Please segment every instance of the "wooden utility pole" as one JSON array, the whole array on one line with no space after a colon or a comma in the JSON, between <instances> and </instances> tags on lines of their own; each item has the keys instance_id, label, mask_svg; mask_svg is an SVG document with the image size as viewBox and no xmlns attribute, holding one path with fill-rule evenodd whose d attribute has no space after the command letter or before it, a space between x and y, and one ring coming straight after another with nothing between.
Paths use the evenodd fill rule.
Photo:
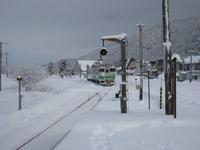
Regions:
<instances>
[{"instance_id":1,"label":"wooden utility pole","mask_svg":"<svg viewBox=\"0 0 200 150\"><path fill-rule=\"evenodd\" d=\"M171 94L171 93L169 85L169 78L170 66L169 64L171 59L170 56L170 47L166 45L169 44L170 39L169 30L169 1L167 0L162 0L162 9L163 25L163 42L165 54L165 59L164 63L165 67L163 68L165 68L164 72L165 76L165 113L168 114L169 114L169 97Z\"/></svg>"},{"instance_id":2,"label":"wooden utility pole","mask_svg":"<svg viewBox=\"0 0 200 150\"><path fill-rule=\"evenodd\" d=\"M0 92L2 89L2 48L3 42L0 42Z\"/></svg>"},{"instance_id":3,"label":"wooden utility pole","mask_svg":"<svg viewBox=\"0 0 200 150\"><path fill-rule=\"evenodd\" d=\"M143 98L143 32L142 28L144 27L144 24L140 23L141 24L137 24L137 26L139 29L139 52L140 66L140 85L139 96L139 100L142 100Z\"/></svg>"},{"instance_id":4,"label":"wooden utility pole","mask_svg":"<svg viewBox=\"0 0 200 150\"><path fill-rule=\"evenodd\" d=\"M169 13L169 0L162 0L163 25L163 42L165 53L165 113L168 115L174 115L174 111L176 106L174 102L176 101L176 91L173 90L176 90L176 67L173 66L176 65L176 59L174 62L172 59L171 47L170 36L170 32Z\"/></svg>"},{"instance_id":5,"label":"wooden utility pole","mask_svg":"<svg viewBox=\"0 0 200 150\"><path fill-rule=\"evenodd\" d=\"M122 90L121 105L121 112L123 113L127 113L127 93L126 89L127 91L126 86L126 43L125 39L124 39L120 41L121 49L121 61L122 73L122 77L121 75L122 79Z\"/></svg>"}]
</instances>

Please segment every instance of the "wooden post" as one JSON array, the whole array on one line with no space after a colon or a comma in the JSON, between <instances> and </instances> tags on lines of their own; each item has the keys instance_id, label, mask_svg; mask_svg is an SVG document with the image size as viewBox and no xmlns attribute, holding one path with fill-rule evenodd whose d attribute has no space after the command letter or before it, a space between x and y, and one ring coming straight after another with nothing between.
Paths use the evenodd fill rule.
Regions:
<instances>
[{"instance_id":1,"label":"wooden post","mask_svg":"<svg viewBox=\"0 0 200 150\"><path fill-rule=\"evenodd\" d=\"M121 106L121 113L127 113L127 102L126 87L126 41L125 39L120 42L121 48L121 63L122 71L121 75L122 83L121 82L122 86L122 96L120 100Z\"/></svg>"}]
</instances>

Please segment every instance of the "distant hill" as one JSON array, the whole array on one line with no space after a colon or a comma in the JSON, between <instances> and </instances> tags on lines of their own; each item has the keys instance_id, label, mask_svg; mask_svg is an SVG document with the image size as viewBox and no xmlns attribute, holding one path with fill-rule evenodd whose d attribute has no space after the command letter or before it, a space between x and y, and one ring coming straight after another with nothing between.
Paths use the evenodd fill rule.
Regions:
<instances>
[{"instance_id":1,"label":"distant hill","mask_svg":"<svg viewBox=\"0 0 200 150\"><path fill-rule=\"evenodd\" d=\"M188 50L194 49L200 46L200 17L190 17L184 19L176 20L171 22L171 37L172 49L172 53L178 53L181 57L185 57L186 55L185 51ZM151 59L161 58L162 56L161 43L161 25L156 25L152 27L147 29L144 28L144 59L148 60ZM119 44L112 43L107 46L106 46L108 50L108 54L103 58L106 63L118 65L120 64L120 48ZM139 54L138 45L138 35L134 35L130 37L128 37L128 43L127 58L132 58L130 57L138 58ZM84 56L80 57L80 59L86 59L90 60L90 59L94 60L99 58L99 50L96 50Z\"/></svg>"}]
</instances>

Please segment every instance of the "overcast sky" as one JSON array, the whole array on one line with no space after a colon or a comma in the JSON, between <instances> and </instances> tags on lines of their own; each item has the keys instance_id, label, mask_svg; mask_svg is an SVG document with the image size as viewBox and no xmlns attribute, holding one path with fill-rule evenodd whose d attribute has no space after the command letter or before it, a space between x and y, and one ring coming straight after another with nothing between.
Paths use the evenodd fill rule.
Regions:
<instances>
[{"instance_id":1,"label":"overcast sky","mask_svg":"<svg viewBox=\"0 0 200 150\"><path fill-rule=\"evenodd\" d=\"M161 0L0 0L0 41L8 41L8 48L4 47L4 52L9 50L9 58L12 63L31 63L40 64L61 59L62 58L76 58L95 50L101 46L101 42L100 40L101 36L116 34L124 32L129 36L137 33L137 29L135 25L139 22L143 22L146 28L161 22ZM200 16L200 0L170 0L170 19L175 19L184 18L190 16Z\"/></svg>"}]
</instances>

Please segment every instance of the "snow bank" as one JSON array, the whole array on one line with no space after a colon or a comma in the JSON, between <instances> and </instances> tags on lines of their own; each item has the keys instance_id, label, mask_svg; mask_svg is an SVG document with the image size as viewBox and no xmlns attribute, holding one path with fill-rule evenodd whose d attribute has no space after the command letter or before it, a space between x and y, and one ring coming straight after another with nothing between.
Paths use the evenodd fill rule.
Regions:
<instances>
[{"instance_id":1,"label":"snow bank","mask_svg":"<svg viewBox=\"0 0 200 150\"><path fill-rule=\"evenodd\" d=\"M79 121L75 126L70 134L56 149L57 150L71 149L76 150L84 149L91 150L123 150L121 149L131 150L135 149L142 150L191 150L195 150L199 148L200 144L198 139L200 132L199 128L200 124L200 104L197 98L200 94L197 89L200 87L200 82L194 82L191 84L188 82L177 83L177 119L175 119L171 116L166 116L163 109L159 110L159 98L160 80L156 79L150 80L151 88L151 111L148 110L147 85L147 79L144 80L144 98L142 102L138 100L139 93L136 89L136 83L134 79L138 77L130 76L128 84L128 95L129 99L128 103L129 111L127 114L120 114L120 102L114 98L115 90L118 90L118 88L120 81L118 80L116 85L106 99L96 108L94 112L83 115ZM164 92L163 94L163 100L164 98Z\"/></svg>"}]
</instances>

